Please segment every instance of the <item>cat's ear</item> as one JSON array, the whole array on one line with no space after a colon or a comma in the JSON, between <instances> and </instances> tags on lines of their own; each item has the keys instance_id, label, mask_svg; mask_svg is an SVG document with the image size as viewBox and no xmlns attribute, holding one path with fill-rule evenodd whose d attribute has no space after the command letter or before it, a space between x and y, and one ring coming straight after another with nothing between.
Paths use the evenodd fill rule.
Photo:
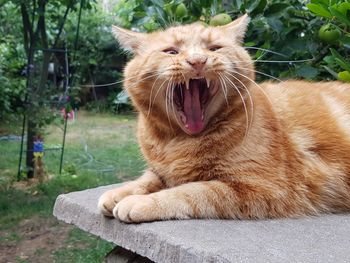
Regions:
<instances>
[{"instance_id":1,"label":"cat's ear","mask_svg":"<svg viewBox=\"0 0 350 263\"><path fill-rule=\"evenodd\" d=\"M136 32L122 28L113 25L112 27L112 31L115 37L119 43L121 47L125 50L135 54L139 54L141 50L140 50L142 46L145 42L146 34L142 33Z\"/></svg>"},{"instance_id":2,"label":"cat's ear","mask_svg":"<svg viewBox=\"0 0 350 263\"><path fill-rule=\"evenodd\" d=\"M243 42L245 36L246 30L247 32L248 25L250 21L250 17L246 14L240 17L228 24L223 26L221 26L227 33L231 34L234 39L238 42Z\"/></svg>"}]
</instances>

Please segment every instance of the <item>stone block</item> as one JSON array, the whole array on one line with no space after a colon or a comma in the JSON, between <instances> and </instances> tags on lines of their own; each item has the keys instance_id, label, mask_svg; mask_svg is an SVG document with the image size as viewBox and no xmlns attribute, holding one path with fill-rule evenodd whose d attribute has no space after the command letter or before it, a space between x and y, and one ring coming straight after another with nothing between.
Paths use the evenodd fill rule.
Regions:
<instances>
[{"instance_id":1,"label":"stone block","mask_svg":"<svg viewBox=\"0 0 350 263\"><path fill-rule=\"evenodd\" d=\"M126 224L114 219L107 218L98 213L97 206L98 198L105 191L119 185L111 185L67 194L63 194L58 197L55 204L53 213L58 219L70 224L73 224L86 231L153 261L161 263L195 263L210 262L214 263L237 262L350 262L350 214L326 215L296 219L266 220L198 220L169 221L135 224Z\"/></svg>"}]
</instances>

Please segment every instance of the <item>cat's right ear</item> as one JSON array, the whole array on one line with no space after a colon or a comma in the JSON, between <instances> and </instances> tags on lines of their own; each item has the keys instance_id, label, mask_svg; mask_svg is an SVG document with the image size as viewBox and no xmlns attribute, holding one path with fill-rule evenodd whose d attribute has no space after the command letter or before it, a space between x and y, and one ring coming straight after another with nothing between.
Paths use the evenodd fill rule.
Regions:
<instances>
[{"instance_id":1,"label":"cat's right ear","mask_svg":"<svg viewBox=\"0 0 350 263\"><path fill-rule=\"evenodd\" d=\"M238 42L241 43L243 40L248 27L248 25L250 21L250 17L246 14L238 18L232 22L226 25L220 27L222 28L231 35L233 39L234 39Z\"/></svg>"},{"instance_id":2,"label":"cat's right ear","mask_svg":"<svg viewBox=\"0 0 350 263\"><path fill-rule=\"evenodd\" d=\"M112 28L112 32L122 48L126 51L136 54L139 54L141 50L140 50L142 46L142 43L145 43L145 34L143 33L136 32L118 27L113 25Z\"/></svg>"}]
</instances>

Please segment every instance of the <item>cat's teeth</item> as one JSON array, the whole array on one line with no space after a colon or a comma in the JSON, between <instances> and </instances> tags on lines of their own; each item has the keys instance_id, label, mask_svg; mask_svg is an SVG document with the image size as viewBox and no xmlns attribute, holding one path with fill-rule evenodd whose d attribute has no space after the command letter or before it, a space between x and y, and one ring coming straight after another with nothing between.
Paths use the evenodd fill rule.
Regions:
<instances>
[{"instance_id":1,"label":"cat's teeth","mask_svg":"<svg viewBox=\"0 0 350 263\"><path fill-rule=\"evenodd\" d=\"M181 110L179 113L181 120L184 124L186 123L187 119L185 115Z\"/></svg>"},{"instance_id":2,"label":"cat's teeth","mask_svg":"<svg viewBox=\"0 0 350 263\"><path fill-rule=\"evenodd\" d=\"M206 77L207 88L211 87L210 86L210 79L207 79Z\"/></svg>"},{"instance_id":3,"label":"cat's teeth","mask_svg":"<svg viewBox=\"0 0 350 263\"><path fill-rule=\"evenodd\" d=\"M185 83L186 85L186 89L189 90L189 79L188 79L184 82L187 82Z\"/></svg>"}]
</instances>

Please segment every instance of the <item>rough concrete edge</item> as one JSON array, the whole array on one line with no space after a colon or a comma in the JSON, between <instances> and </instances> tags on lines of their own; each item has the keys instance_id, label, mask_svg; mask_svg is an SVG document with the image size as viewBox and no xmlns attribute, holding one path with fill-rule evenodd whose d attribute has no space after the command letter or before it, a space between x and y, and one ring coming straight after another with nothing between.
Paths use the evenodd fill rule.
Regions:
<instances>
[{"instance_id":1,"label":"rough concrete edge","mask_svg":"<svg viewBox=\"0 0 350 263\"><path fill-rule=\"evenodd\" d=\"M132 225L127 225L114 220L105 218L101 215L97 214L92 214L85 208L78 205L70 198L65 194L63 194L58 196L55 202L53 210L53 215L58 219L66 223L74 225L87 232L95 235L105 240L113 243L140 255L159 263L168 262L187 262L191 263L204 262L217 258L217 255L206 254L204 251L199 251L192 247L182 247L178 244L174 244L168 240L163 240L158 237L153 232L137 231L137 229L131 230L130 227L135 227ZM90 216L88 224L84 218L84 215ZM66 211L76 211L74 217ZM103 234L108 232L102 230L109 227L109 234ZM92 225L99 223L99 226L92 227ZM157 246L152 249L149 249L156 244ZM126 234L129 238L123 238Z\"/></svg>"}]
</instances>

